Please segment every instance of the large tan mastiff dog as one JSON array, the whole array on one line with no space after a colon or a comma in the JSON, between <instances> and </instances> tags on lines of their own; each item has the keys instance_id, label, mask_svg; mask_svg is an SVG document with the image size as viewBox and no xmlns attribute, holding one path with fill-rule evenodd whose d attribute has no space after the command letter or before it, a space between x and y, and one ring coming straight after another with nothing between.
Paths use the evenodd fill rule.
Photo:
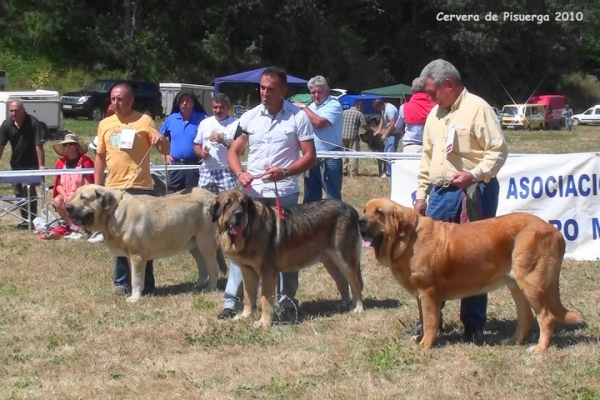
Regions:
<instances>
[{"instance_id":1,"label":"large tan mastiff dog","mask_svg":"<svg viewBox=\"0 0 600 400\"><path fill-rule=\"evenodd\" d=\"M360 229L364 240L373 247L379 263L390 268L397 281L417 299L425 333L419 344L422 348L430 348L436 341L442 301L462 298L485 293L508 285L516 305L518 318L516 331L510 341L520 344L526 337L534 321L531 309L535 312L540 328L540 337L537 345L529 349L541 352L549 346L555 322L577 324L584 323L577 313L565 309L559 297L559 277L566 244L561 233L550 224L531 214L517 213L464 224L459 224L436 221L387 199L373 199L366 204L363 216L360 220Z\"/></svg>"},{"instance_id":2,"label":"large tan mastiff dog","mask_svg":"<svg viewBox=\"0 0 600 400\"><path fill-rule=\"evenodd\" d=\"M204 189L195 188L188 192L177 193L162 197L125 195L120 191L110 189L97 185L91 184L80 187L76 192L73 199L66 207L68 213L75 223L84 226L91 231L99 231L103 233L106 244L115 255L129 257L132 283L132 292L127 301L134 302L140 299L144 285L146 262L153 259L175 255L189 250L197 263L199 276L196 285L198 289L215 290L220 268L225 273L226 266L216 238L216 227L212 222L209 209L215 195Z\"/></svg>"},{"instance_id":3,"label":"large tan mastiff dog","mask_svg":"<svg viewBox=\"0 0 600 400\"><path fill-rule=\"evenodd\" d=\"M237 318L248 318L256 308L259 283L261 287L261 318L256 325L266 327L271 325L275 306L277 273L282 272L292 272L321 262L334 280L344 301L350 303L349 287L352 294L353 312L363 312L362 281L360 269L361 238L358 227L359 215L353 207L338 200L326 200L304 204L282 207L283 220L279 219L276 208L266 206L237 190L228 190L220 194L213 202L211 213L218 226L219 234L219 242L226 256L240 266L243 275L244 289L244 310Z\"/></svg>"}]
</instances>

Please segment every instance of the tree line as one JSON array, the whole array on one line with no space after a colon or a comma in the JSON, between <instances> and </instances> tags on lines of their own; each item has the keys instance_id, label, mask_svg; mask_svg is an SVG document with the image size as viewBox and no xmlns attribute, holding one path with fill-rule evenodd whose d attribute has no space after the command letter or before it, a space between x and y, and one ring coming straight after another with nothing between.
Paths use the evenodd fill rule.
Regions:
<instances>
[{"instance_id":1,"label":"tree line","mask_svg":"<svg viewBox=\"0 0 600 400\"><path fill-rule=\"evenodd\" d=\"M172 0L168 1L146 0L0 0L0 48L28 58L45 57L57 68L82 68L93 72L118 71L130 77L162 81L177 81L208 84L216 77L266 65L279 65L294 75L306 78L319 74L325 76L333 87L345 87L353 91L399 83L410 84L427 62L437 58L444 58L454 63L461 73L468 88L496 104L503 104L512 98L523 102L533 92L556 92L562 77L573 72L595 75L600 74L600 2L589 0L321 0Z\"/></svg>"}]
</instances>

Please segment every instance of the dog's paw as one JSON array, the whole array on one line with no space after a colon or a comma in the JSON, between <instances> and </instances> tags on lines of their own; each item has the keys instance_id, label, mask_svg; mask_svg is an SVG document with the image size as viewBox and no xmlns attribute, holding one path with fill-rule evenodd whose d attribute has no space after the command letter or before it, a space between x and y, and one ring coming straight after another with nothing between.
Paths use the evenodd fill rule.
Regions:
<instances>
[{"instance_id":1,"label":"dog's paw","mask_svg":"<svg viewBox=\"0 0 600 400\"><path fill-rule=\"evenodd\" d=\"M544 348L542 348L538 345L531 345L527 350L528 353L533 354L540 354L544 353L546 349Z\"/></svg>"},{"instance_id":2,"label":"dog's paw","mask_svg":"<svg viewBox=\"0 0 600 400\"><path fill-rule=\"evenodd\" d=\"M131 303L135 303L139 301L140 299L140 297L132 296L130 296L126 298L126 302Z\"/></svg>"},{"instance_id":3,"label":"dog's paw","mask_svg":"<svg viewBox=\"0 0 600 400\"><path fill-rule=\"evenodd\" d=\"M270 327L271 323L263 320L262 319L256 322L252 325L256 328L263 329Z\"/></svg>"},{"instance_id":4,"label":"dog's paw","mask_svg":"<svg viewBox=\"0 0 600 400\"><path fill-rule=\"evenodd\" d=\"M363 312L364 310L364 306L361 304L357 304L352 311L353 313L358 314Z\"/></svg>"}]
</instances>

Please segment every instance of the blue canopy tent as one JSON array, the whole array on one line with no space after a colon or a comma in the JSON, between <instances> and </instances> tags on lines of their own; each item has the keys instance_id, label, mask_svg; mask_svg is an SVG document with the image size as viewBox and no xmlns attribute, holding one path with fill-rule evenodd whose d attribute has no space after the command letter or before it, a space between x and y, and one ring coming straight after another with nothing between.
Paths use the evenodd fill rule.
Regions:
<instances>
[{"instance_id":1,"label":"blue canopy tent","mask_svg":"<svg viewBox=\"0 0 600 400\"><path fill-rule=\"evenodd\" d=\"M214 90L215 94L219 92L219 86L223 83L249 83L258 84L260 83L260 79L265 68L260 68L222 77L216 78L214 81ZM306 85L307 81L301 78L296 77L288 74L287 77L287 81L288 85Z\"/></svg>"}]
</instances>

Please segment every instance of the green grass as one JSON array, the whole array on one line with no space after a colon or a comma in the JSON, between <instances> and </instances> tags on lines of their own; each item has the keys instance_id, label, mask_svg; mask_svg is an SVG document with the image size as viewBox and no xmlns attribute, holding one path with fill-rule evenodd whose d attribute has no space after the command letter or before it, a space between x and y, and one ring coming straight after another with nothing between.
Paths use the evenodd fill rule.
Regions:
<instances>
[{"instance_id":1,"label":"green grass","mask_svg":"<svg viewBox=\"0 0 600 400\"><path fill-rule=\"evenodd\" d=\"M43 241L32 233L14 230L15 220L4 216L0 221L0 399L112 399L116 398L149 399L185 398L198 399L542 399L600 399L600 294L600 262L564 260L561 278L561 295L564 305L579 312L589 324L585 330L561 326L556 330L551 348L544 355L532 355L525 350L539 337L537 328L529 335L526 346L505 346L501 342L511 336L516 314L509 292L504 289L489 294L489 319L485 333L488 344L480 348L460 343L459 302L450 300L445 309L445 328L438 347L428 352L414 349L415 343L403 332L416 320L416 303L391 276L390 271L376 264L372 251L365 249L361 261L365 285L366 311L360 315L331 312L331 303L339 298L333 282L321 266L302 271L298 296L308 313L307 318L294 326L275 326L266 331L253 328L252 321L221 321L216 318L223 302L223 290L207 293L190 290L198 272L191 256L183 255L154 261L158 294L131 305L112 293L113 257L105 245L78 241ZM573 132L505 132L511 153L600 151L600 127L579 127ZM390 181L376 178L376 162L362 159L359 164L361 176L344 180L343 198L361 211L366 199L390 196ZM95 122L66 120L64 126L90 141L95 134ZM0 161L0 168L8 169L9 147ZM46 147L49 166L55 159L50 142Z\"/></svg>"}]
</instances>

